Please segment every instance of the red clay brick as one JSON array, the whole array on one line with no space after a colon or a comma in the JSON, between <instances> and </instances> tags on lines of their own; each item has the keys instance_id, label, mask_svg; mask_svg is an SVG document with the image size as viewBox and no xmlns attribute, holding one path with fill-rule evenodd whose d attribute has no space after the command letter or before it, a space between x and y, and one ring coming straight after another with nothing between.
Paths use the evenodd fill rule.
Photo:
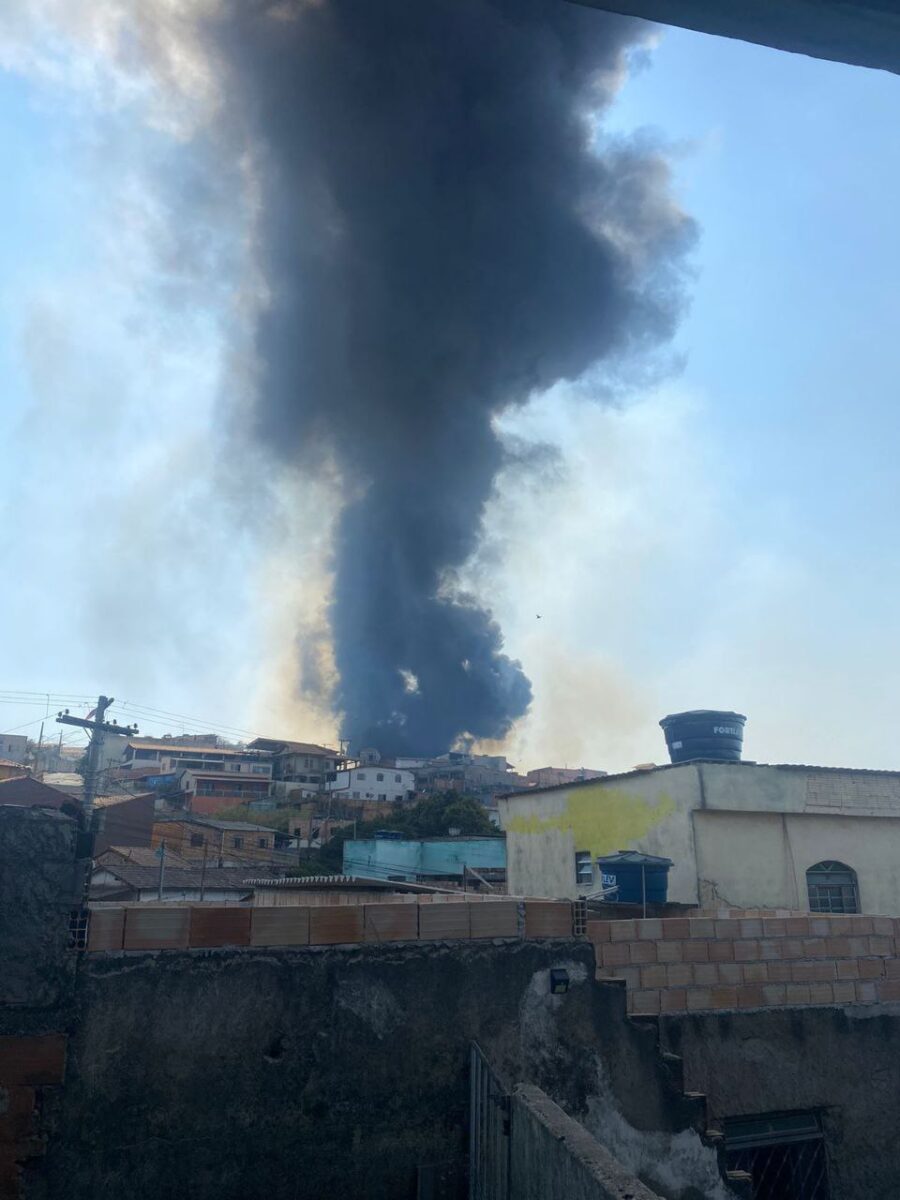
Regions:
<instances>
[{"instance_id":1,"label":"red clay brick","mask_svg":"<svg viewBox=\"0 0 900 1200\"><path fill-rule=\"evenodd\" d=\"M640 970L640 985L644 988L667 988L667 970L664 964L654 964L643 966Z\"/></svg>"},{"instance_id":2,"label":"red clay brick","mask_svg":"<svg viewBox=\"0 0 900 1200\"><path fill-rule=\"evenodd\" d=\"M660 941L656 943L657 951L657 960L660 962L680 962L682 959L682 942L678 941Z\"/></svg>"},{"instance_id":3,"label":"red clay brick","mask_svg":"<svg viewBox=\"0 0 900 1200\"><path fill-rule=\"evenodd\" d=\"M786 1003L789 1005L801 1005L810 1003L810 986L806 984L791 983L786 985Z\"/></svg>"},{"instance_id":4,"label":"red clay brick","mask_svg":"<svg viewBox=\"0 0 900 1200\"><path fill-rule=\"evenodd\" d=\"M190 911L187 907L175 905L156 905L142 904L127 908L123 943L125 950L163 949L184 948L188 946L190 919Z\"/></svg>"},{"instance_id":5,"label":"red clay brick","mask_svg":"<svg viewBox=\"0 0 900 1200\"><path fill-rule=\"evenodd\" d=\"M877 958L861 958L856 960L858 965L859 979L868 980L882 978L884 973L884 964L882 960Z\"/></svg>"},{"instance_id":6,"label":"red clay brick","mask_svg":"<svg viewBox=\"0 0 900 1200\"><path fill-rule=\"evenodd\" d=\"M780 959L780 954L781 940L777 939L763 939L759 942L760 952L760 958L765 961L777 960Z\"/></svg>"},{"instance_id":7,"label":"red clay brick","mask_svg":"<svg viewBox=\"0 0 900 1200\"><path fill-rule=\"evenodd\" d=\"M638 941L629 943L630 962L634 964L640 964L656 962L656 943L649 941Z\"/></svg>"},{"instance_id":8,"label":"red clay brick","mask_svg":"<svg viewBox=\"0 0 900 1200\"><path fill-rule=\"evenodd\" d=\"M685 1011L687 1006L687 994L685 989L673 988L666 988L660 992L660 1006L661 1012L666 1012Z\"/></svg>"},{"instance_id":9,"label":"red clay brick","mask_svg":"<svg viewBox=\"0 0 900 1200\"><path fill-rule=\"evenodd\" d=\"M826 939L826 947L830 956L834 958L851 958L851 941L849 937L830 937Z\"/></svg>"},{"instance_id":10,"label":"red clay brick","mask_svg":"<svg viewBox=\"0 0 900 1200\"><path fill-rule=\"evenodd\" d=\"M610 927L610 941L615 942L632 941L636 939L637 933L635 920L629 919L612 921Z\"/></svg>"},{"instance_id":11,"label":"red clay brick","mask_svg":"<svg viewBox=\"0 0 900 1200\"><path fill-rule=\"evenodd\" d=\"M691 937L690 919L686 918L670 918L662 920L663 932L662 936L664 940L687 939Z\"/></svg>"},{"instance_id":12,"label":"red clay brick","mask_svg":"<svg viewBox=\"0 0 900 1200\"><path fill-rule=\"evenodd\" d=\"M886 977L890 979L900 979L900 959L894 958L885 960L884 964Z\"/></svg>"},{"instance_id":13,"label":"red clay brick","mask_svg":"<svg viewBox=\"0 0 900 1200\"><path fill-rule=\"evenodd\" d=\"M836 962L837 979L851 981L859 978L859 960L855 959L841 960Z\"/></svg>"},{"instance_id":14,"label":"red clay brick","mask_svg":"<svg viewBox=\"0 0 900 1200\"><path fill-rule=\"evenodd\" d=\"M803 944L802 940L798 938L789 937L778 941L779 953L780 958L784 961L792 961L803 957Z\"/></svg>"},{"instance_id":15,"label":"red clay brick","mask_svg":"<svg viewBox=\"0 0 900 1200\"><path fill-rule=\"evenodd\" d=\"M364 905L364 934L366 942L409 941L418 939L418 904L384 902ZM492 915L487 912L495 907L492 903L472 904L471 919L476 911L482 916ZM478 936L494 936L492 932L485 933L481 931Z\"/></svg>"},{"instance_id":16,"label":"red clay brick","mask_svg":"<svg viewBox=\"0 0 900 1200\"><path fill-rule=\"evenodd\" d=\"M660 991L656 989L639 989L629 993L629 1010L635 1014L643 1015L650 1014L658 1014L660 1010Z\"/></svg>"},{"instance_id":17,"label":"red clay brick","mask_svg":"<svg viewBox=\"0 0 900 1200\"><path fill-rule=\"evenodd\" d=\"M754 963L748 962L743 965L743 981L746 983L763 983L768 982L768 964L764 963Z\"/></svg>"},{"instance_id":18,"label":"red clay brick","mask_svg":"<svg viewBox=\"0 0 900 1200\"><path fill-rule=\"evenodd\" d=\"M309 945L309 908L291 905L274 907L255 907L251 909L251 946L276 946Z\"/></svg>"},{"instance_id":19,"label":"red clay brick","mask_svg":"<svg viewBox=\"0 0 900 1200\"><path fill-rule=\"evenodd\" d=\"M6 1087L23 1085L31 1087L62 1084L65 1067L67 1037L60 1033L49 1034L20 1037L0 1037L0 1085Z\"/></svg>"},{"instance_id":20,"label":"red clay brick","mask_svg":"<svg viewBox=\"0 0 900 1200\"><path fill-rule=\"evenodd\" d=\"M786 933L786 921L782 918L765 918L763 921L763 932L766 937L783 937Z\"/></svg>"},{"instance_id":21,"label":"red clay brick","mask_svg":"<svg viewBox=\"0 0 900 1200\"><path fill-rule=\"evenodd\" d=\"M737 1002L739 1008L755 1008L764 1006L765 1001L764 998L763 987L759 985L745 985L737 988Z\"/></svg>"},{"instance_id":22,"label":"red clay brick","mask_svg":"<svg viewBox=\"0 0 900 1200\"><path fill-rule=\"evenodd\" d=\"M611 941L610 932L611 922L603 920L591 920L586 922L586 935L589 940L596 944Z\"/></svg>"},{"instance_id":23,"label":"red clay brick","mask_svg":"<svg viewBox=\"0 0 900 1200\"><path fill-rule=\"evenodd\" d=\"M715 986L719 984L718 968L718 964L702 963L695 963L692 968L693 972L693 981L695 985L706 986Z\"/></svg>"},{"instance_id":24,"label":"red clay brick","mask_svg":"<svg viewBox=\"0 0 900 1200\"><path fill-rule=\"evenodd\" d=\"M708 951L709 943L701 940L697 941L691 940L687 940L682 945L682 960L686 962L708 962Z\"/></svg>"},{"instance_id":25,"label":"red clay brick","mask_svg":"<svg viewBox=\"0 0 900 1200\"><path fill-rule=\"evenodd\" d=\"M825 939L813 937L803 940L803 958L822 958L828 956L828 951Z\"/></svg>"},{"instance_id":26,"label":"red clay brick","mask_svg":"<svg viewBox=\"0 0 900 1200\"><path fill-rule=\"evenodd\" d=\"M889 957L894 956L894 946L893 939L888 937L874 935L868 938L868 954Z\"/></svg>"},{"instance_id":27,"label":"red clay brick","mask_svg":"<svg viewBox=\"0 0 900 1200\"><path fill-rule=\"evenodd\" d=\"M572 903L560 901L539 901L525 900L525 937L529 939L536 938L567 938L572 936ZM611 938L616 941L616 926L620 924L634 927L634 921L613 922L611 928Z\"/></svg>"},{"instance_id":28,"label":"red clay brick","mask_svg":"<svg viewBox=\"0 0 900 1200\"><path fill-rule=\"evenodd\" d=\"M702 938L711 939L715 937L715 924L714 920L707 918L690 918L690 937L693 939Z\"/></svg>"},{"instance_id":29,"label":"red clay brick","mask_svg":"<svg viewBox=\"0 0 900 1200\"><path fill-rule=\"evenodd\" d=\"M835 976L835 963L826 961L819 960L812 962L800 962L791 964L791 982L796 983L827 982L832 980Z\"/></svg>"},{"instance_id":30,"label":"red clay brick","mask_svg":"<svg viewBox=\"0 0 900 1200\"><path fill-rule=\"evenodd\" d=\"M310 908L310 945L360 943L364 941L364 928L363 905L346 905L344 906L314 906ZM424 918L444 909L468 908L468 905L454 903L422 905L420 917Z\"/></svg>"},{"instance_id":31,"label":"red clay brick","mask_svg":"<svg viewBox=\"0 0 900 1200\"><path fill-rule=\"evenodd\" d=\"M791 981L791 963L787 961L779 961L766 963L768 978L768 982L779 983L786 983Z\"/></svg>"},{"instance_id":32,"label":"red clay brick","mask_svg":"<svg viewBox=\"0 0 900 1200\"><path fill-rule=\"evenodd\" d=\"M854 1003L856 999L856 994L854 982L850 980L839 981L832 983L834 1003Z\"/></svg>"},{"instance_id":33,"label":"red clay brick","mask_svg":"<svg viewBox=\"0 0 900 1200\"><path fill-rule=\"evenodd\" d=\"M472 938L509 938L518 936L518 903L514 901L491 900L483 903L471 903L470 908L470 932ZM417 907L410 904L404 907ZM395 903L391 907L398 907Z\"/></svg>"},{"instance_id":34,"label":"red clay brick","mask_svg":"<svg viewBox=\"0 0 900 1200\"><path fill-rule=\"evenodd\" d=\"M876 1003L878 999L875 982L860 982L855 983L857 1002L861 1004L872 1004Z\"/></svg>"},{"instance_id":35,"label":"red clay brick","mask_svg":"<svg viewBox=\"0 0 900 1200\"><path fill-rule=\"evenodd\" d=\"M599 947L603 966L620 966L630 963L630 958L629 947L627 943L607 943Z\"/></svg>"},{"instance_id":36,"label":"red clay brick","mask_svg":"<svg viewBox=\"0 0 900 1200\"><path fill-rule=\"evenodd\" d=\"M759 942L756 940L742 940L734 942L734 953L735 961L745 962L748 961L758 961L760 957L759 948Z\"/></svg>"},{"instance_id":37,"label":"red clay brick","mask_svg":"<svg viewBox=\"0 0 900 1200\"><path fill-rule=\"evenodd\" d=\"M732 986L725 986L712 988L712 1007L715 1009L734 1009L738 1007L737 988Z\"/></svg>"},{"instance_id":38,"label":"red clay brick","mask_svg":"<svg viewBox=\"0 0 900 1200\"><path fill-rule=\"evenodd\" d=\"M649 918L651 919L639 919L636 921L637 933L637 938L643 940L661 940L663 936L661 919Z\"/></svg>"},{"instance_id":39,"label":"red clay brick","mask_svg":"<svg viewBox=\"0 0 900 1200\"><path fill-rule=\"evenodd\" d=\"M716 964L717 975L719 983L729 985L738 985L744 983L746 967L739 964L726 962Z\"/></svg>"},{"instance_id":40,"label":"red clay brick","mask_svg":"<svg viewBox=\"0 0 900 1200\"><path fill-rule=\"evenodd\" d=\"M809 985L810 997L811 1004L832 1004L834 1001L833 986L830 982L814 982Z\"/></svg>"},{"instance_id":41,"label":"red clay brick","mask_svg":"<svg viewBox=\"0 0 900 1200\"><path fill-rule=\"evenodd\" d=\"M96 909L90 911L87 950L93 952L123 949L125 914L125 908L120 908Z\"/></svg>"},{"instance_id":42,"label":"red clay brick","mask_svg":"<svg viewBox=\"0 0 900 1200\"><path fill-rule=\"evenodd\" d=\"M692 988L687 991L687 1007L688 1011L694 1011L712 1008L712 991L708 988Z\"/></svg>"},{"instance_id":43,"label":"red clay brick","mask_svg":"<svg viewBox=\"0 0 900 1200\"><path fill-rule=\"evenodd\" d=\"M883 980L876 984L879 998L883 1002L895 1002L900 1001L900 980Z\"/></svg>"},{"instance_id":44,"label":"red clay brick","mask_svg":"<svg viewBox=\"0 0 900 1200\"><path fill-rule=\"evenodd\" d=\"M734 960L734 940L717 940L707 943L709 961L722 962L730 962Z\"/></svg>"},{"instance_id":45,"label":"red clay brick","mask_svg":"<svg viewBox=\"0 0 900 1200\"><path fill-rule=\"evenodd\" d=\"M625 984L628 989L636 989L640 987L640 974L642 968L638 967L627 966L625 967L601 968L598 977L605 979L614 979Z\"/></svg>"},{"instance_id":46,"label":"red clay brick","mask_svg":"<svg viewBox=\"0 0 900 1200\"><path fill-rule=\"evenodd\" d=\"M769 1006L776 1006L785 1004L786 988L786 984L775 984L769 983L761 987L764 1005Z\"/></svg>"},{"instance_id":47,"label":"red clay brick","mask_svg":"<svg viewBox=\"0 0 900 1200\"><path fill-rule=\"evenodd\" d=\"M790 937L804 937L809 935L809 918L803 917L790 917L784 919L785 930L785 934Z\"/></svg>"},{"instance_id":48,"label":"red clay brick","mask_svg":"<svg viewBox=\"0 0 900 1200\"><path fill-rule=\"evenodd\" d=\"M189 944L191 948L230 946L249 946L250 940L251 908L207 906L190 908Z\"/></svg>"},{"instance_id":49,"label":"red clay brick","mask_svg":"<svg viewBox=\"0 0 900 1200\"><path fill-rule=\"evenodd\" d=\"M692 966L689 964L682 964L676 963L667 965L667 974L668 986L684 987L692 985L693 979Z\"/></svg>"}]
</instances>

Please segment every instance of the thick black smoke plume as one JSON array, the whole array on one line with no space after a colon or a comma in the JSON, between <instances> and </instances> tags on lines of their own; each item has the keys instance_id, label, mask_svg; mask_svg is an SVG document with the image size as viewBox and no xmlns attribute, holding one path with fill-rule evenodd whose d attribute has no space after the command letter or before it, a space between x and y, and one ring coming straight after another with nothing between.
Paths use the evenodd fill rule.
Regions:
<instances>
[{"instance_id":1,"label":"thick black smoke plume","mask_svg":"<svg viewBox=\"0 0 900 1200\"><path fill-rule=\"evenodd\" d=\"M344 731L357 745L375 743L385 750L444 751L462 734L499 738L528 707L532 689L519 664L503 655L501 632L486 609L445 592L445 574L472 554L502 453L491 419L501 410L609 355L635 350L670 333L679 299L677 264L691 227L668 200L666 169L656 154L633 149L592 150L590 119L610 101L629 46L641 38L640 24L577 8L563 0L297 0L274 4L237 0L214 30L229 73L232 105L261 156L261 263L271 298L259 329L258 431L280 455L308 466L337 459L350 500L339 523L332 621Z\"/></svg>"}]
</instances>

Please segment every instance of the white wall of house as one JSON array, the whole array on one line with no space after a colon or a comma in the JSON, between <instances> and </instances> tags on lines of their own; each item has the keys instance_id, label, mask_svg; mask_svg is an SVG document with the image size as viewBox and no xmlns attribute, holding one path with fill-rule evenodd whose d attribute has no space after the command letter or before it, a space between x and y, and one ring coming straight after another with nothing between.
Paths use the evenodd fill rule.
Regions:
<instances>
[{"instance_id":1,"label":"white wall of house","mask_svg":"<svg viewBox=\"0 0 900 1200\"><path fill-rule=\"evenodd\" d=\"M379 764L366 764L366 765L337 772L335 780L327 786L339 798L362 800L378 800L396 802L403 800L415 788L415 777L413 771Z\"/></svg>"},{"instance_id":2,"label":"white wall of house","mask_svg":"<svg viewBox=\"0 0 900 1200\"><path fill-rule=\"evenodd\" d=\"M594 780L588 783L497 797L501 825L507 833L509 891L514 894L573 897L600 886L596 865L592 886L578 885L575 875L575 853L589 851L592 859L629 848L674 860L669 877L669 899L685 903L725 902L741 907L807 907L806 870L819 861L840 861L856 871L863 911L900 916L900 873L894 867L900 853L900 774L732 763L692 763Z\"/></svg>"}]
</instances>

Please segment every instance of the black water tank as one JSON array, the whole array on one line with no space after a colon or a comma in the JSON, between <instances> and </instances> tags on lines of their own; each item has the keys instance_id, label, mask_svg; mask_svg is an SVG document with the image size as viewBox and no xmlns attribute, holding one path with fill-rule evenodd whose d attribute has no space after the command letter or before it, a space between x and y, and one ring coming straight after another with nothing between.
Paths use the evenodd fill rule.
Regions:
<instances>
[{"instance_id":1,"label":"black water tank","mask_svg":"<svg viewBox=\"0 0 900 1200\"><path fill-rule=\"evenodd\" d=\"M667 716L660 721L666 740L672 764L698 759L708 759L724 761L740 761L742 753L743 731L746 717L736 712L713 710L695 710Z\"/></svg>"}]
</instances>

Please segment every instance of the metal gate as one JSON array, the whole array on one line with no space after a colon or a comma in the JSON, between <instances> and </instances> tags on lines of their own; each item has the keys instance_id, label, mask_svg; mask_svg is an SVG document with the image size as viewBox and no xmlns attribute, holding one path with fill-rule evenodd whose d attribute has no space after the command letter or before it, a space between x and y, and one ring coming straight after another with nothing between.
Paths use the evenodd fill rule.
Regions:
<instances>
[{"instance_id":1,"label":"metal gate","mask_svg":"<svg viewBox=\"0 0 900 1200\"><path fill-rule=\"evenodd\" d=\"M473 1042L470 1049L469 1175L469 1200L509 1200L510 1109L510 1099L508 1091L494 1073L480 1048Z\"/></svg>"},{"instance_id":2,"label":"metal gate","mask_svg":"<svg viewBox=\"0 0 900 1200\"><path fill-rule=\"evenodd\" d=\"M746 1171L752 1178L752 1200L829 1200L826 1153L819 1117L811 1112L734 1120L727 1122L725 1128L728 1169Z\"/></svg>"}]
</instances>

